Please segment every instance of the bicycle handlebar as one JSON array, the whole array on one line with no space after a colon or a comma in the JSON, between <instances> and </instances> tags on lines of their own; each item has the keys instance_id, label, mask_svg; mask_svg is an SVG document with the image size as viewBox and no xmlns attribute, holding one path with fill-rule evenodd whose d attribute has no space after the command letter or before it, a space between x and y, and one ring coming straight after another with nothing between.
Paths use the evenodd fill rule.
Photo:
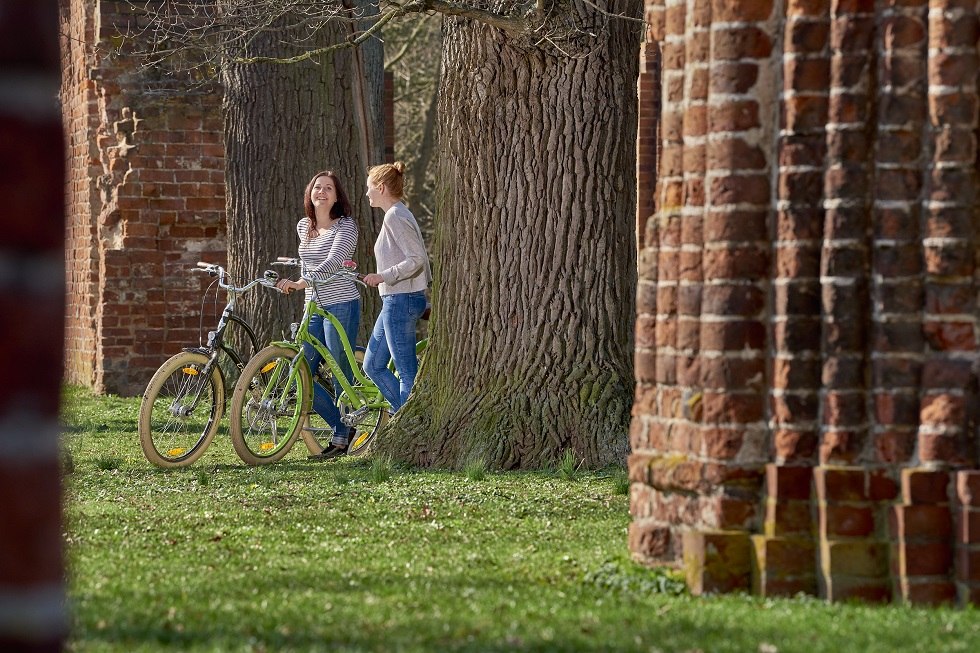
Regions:
<instances>
[{"instance_id":1,"label":"bicycle handlebar","mask_svg":"<svg viewBox=\"0 0 980 653\"><path fill-rule=\"evenodd\" d=\"M219 287L233 294L241 294L260 284L277 290L283 292L274 286L277 279L271 279L265 276L253 280L243 286L235 286L226 270L221 265L200 261L196 263L197 267L191 269L191 271L198 272L205 272L212 276L217 276Z\"/></svg>"},{"instance_id":2,"label":"bicycle handlebar","mask_svg":"<svg viewBox=\"0 0 980 653\"><path fill-rule=\"evenodd\" d=\"M322 279L318 279L311 277L305 273L300 275L300 279L312 285L321 284L326 282L334 278L344 278L349 280L366 288L367 286L360 279L361 275L352 271L342 269L330 274L327 278Z\"/></svg>"},{"instance_id":3,"label":"bicycle handlebar","mask_svg":"<svg viewBox=\"0 0 980 653\"><path fill-rule=\"evenodd\" d=\"M354 261L344 261L341 268L331 274L323 279L317 279L310 276L304 272L301 273L299 278L311 285L321 284L334 278L345 278L354 282L362 286L367 287L360 279L363 276L354 271L356 264ZM293 257L279 257L271 264L275 266L294 267L302 267L303 265L300 259Z\"/></svg>"}]
</instances>

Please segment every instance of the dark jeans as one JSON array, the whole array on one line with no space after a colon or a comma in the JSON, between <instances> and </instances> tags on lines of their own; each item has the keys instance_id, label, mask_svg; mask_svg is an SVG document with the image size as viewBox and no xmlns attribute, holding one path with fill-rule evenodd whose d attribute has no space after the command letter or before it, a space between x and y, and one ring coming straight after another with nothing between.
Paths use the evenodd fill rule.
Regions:
<instances>
[{"instance_id":1,"label":"dark jeans","mask_svg":"<svg viewBox=\"0 0 980 653\"><path fill-rule=\"evenodd\" d=\"M364 371L378 387L384 397L390 403L392 412L397 411L407 399L414 385L418 364L415 348L416 324L426 307L427 302L423 291L382 296L383 306L367 346L364 362ZM386 367L393 356L398 378Z\"/></svg>"},{"instance_id":2,"label":"dark jeans","mask_svg":"<svg viewBox=\"0 0 980 653\"><path fill-rule=\"evenodd\" d=\"M348 382L353 380L352 372L339 334L331 322L320 316L314 315L309 322L309 334L321 341L333 357L338 363ZM335 430L331 443L338 446L346 446L349 439L349 428L341 422L340 415L337 407L328 394L318 383L314 383L313 409L319 415ZM356 299L351 301L330 305L322 308L336 317L346 333L352 348L355 342L360 318L360 301ZM314 376L323 358L310 344L304 342L304 353ZM339 383L335 378L334 383L336 397L343 391Z\"/></svg>"}]
</instances>

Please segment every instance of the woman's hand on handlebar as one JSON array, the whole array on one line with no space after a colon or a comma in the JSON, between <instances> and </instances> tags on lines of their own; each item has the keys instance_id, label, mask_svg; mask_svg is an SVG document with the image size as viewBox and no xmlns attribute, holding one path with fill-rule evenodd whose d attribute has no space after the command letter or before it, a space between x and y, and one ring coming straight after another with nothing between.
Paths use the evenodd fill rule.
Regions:
<instances>
[{"instance_id":1,"label":"woman's hand on handlebar","mask_svg":"<svg viewBox=\"0 0 980 653\"><path fill-rule=\"evenodd\" d=\"M304 290L307 285L303 282L298 282L283 278L276 283L276 287L285 294L289 294L294 291L299 290Z\"/></svg>"},{"instance_id":2,"label":"woman's hand on handlebar","mask_svg":"<svg viewBox=\"0 0 980 653\"><path fill-rule=\"evenodd\" d=\"M384 278L380 274L372 273L363 276L363 283L369 286L373 287L377 287L379 284L384 282Z\"/></svg>"}]
</instances>

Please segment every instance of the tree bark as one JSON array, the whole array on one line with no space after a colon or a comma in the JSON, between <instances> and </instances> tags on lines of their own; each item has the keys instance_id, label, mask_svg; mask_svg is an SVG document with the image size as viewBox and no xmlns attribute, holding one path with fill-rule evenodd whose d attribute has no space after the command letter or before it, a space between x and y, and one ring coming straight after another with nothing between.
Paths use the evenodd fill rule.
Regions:
<instances>
[{"instance_id":1,"label":"tree bark","mask_svg":"<svg viewBox=\"0 0 980 653\"><path fill-rule=\"evenodd\" d=\"M441 171L435 241L435 285L431 345L411 398L379 441L379 450L415 464L456 467L481 458L491 469L536 468L551 464L568 448L590 468L624 462L628 447L627 431L633 391L632 336L636 276L634 224L635 196L636 84L641 35L638 22L610 19L600 31L588 56L573 58L469 20L446 17L440 123ZM567 10L588 14L593 9L575 2Z\"/></svg>"},{"instance_id":2,"label":"tree bark","mask_svg":"<svg viewBox=\"0 0 980 653\"><path fill-rule=\"evenodd\" d=\"M296 256L298 244L295 225L304 215L303 192L311 176L321 169L335 170L347 193L360 229L357 257L362 269L373 270L373 245L382 218L373 213L363 193L367 167L383 159L383 48L376 38L356 47L322 55L319 60L287 65L271 63L240 64L229 60L223 68L228 252L229 267L240 281L260 275L279 256ZM307 49L338 43L355 27L336 22L326 23L312 39L309 35L270 30L257 35L239 56L290 56ZM280 336L297 317L302 300L298 294L287 298L277 293L258 289L242 300L245 313L257 326L264 341ZM361 333L366 335L381 305L375 294L369 293L362 300ZM302 47L289 46L289 42L302 42ZM369 7L371 0L357 0Z\"/></svg>"}]
</instances>

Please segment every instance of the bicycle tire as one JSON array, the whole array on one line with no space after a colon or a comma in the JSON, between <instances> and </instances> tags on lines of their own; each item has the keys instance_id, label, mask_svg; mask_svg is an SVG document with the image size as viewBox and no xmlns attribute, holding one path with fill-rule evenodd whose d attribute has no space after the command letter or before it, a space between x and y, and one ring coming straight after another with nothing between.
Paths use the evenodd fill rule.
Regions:
<instances>
[{"instance_id":1,"label":"bicycle tire","mask_svg":"<svg viewBox=\"0 0 980 653\"><path fill-rule=\"evenodd\" d=\"M353 456L359 456L367 453L376 436L387 420L388 410L386 402L385 406L376 408L369 411L362 421L353 427L349 440L347 454ZM341 415L354 410L350 407L344 405L346 397L342 397L338 405Z\"/></svg>"},{"instance_id":2,"label":"bicycle tire","mask_svg":"<svg viewBox=\"0 0 980 653\"><path fill-rule=\"evenodd\" d=\"M138 430L141 447L146 458L157 467L172 468L188 466L200 458L212 441L224 411L224 382L217 365L206 380L199 374L210 359L206 354L194 352L180 352L164 362L152 376L142 397L138 420ZM196 405L188 407L182 402L191 395L199 397ZM201 382L207 383L198 394Z\"/></svg>"},{"instance_id":3,"label":"bicycle tire","mask_svg":"<svg viewBox=\"0 0 980 653\"><path fill-rule=\"evenodd\" d=\"M288 453L297 439L312 404L312 382L308 367L301 355L299 373L291 383L286 375L297 352L287 347L273 345L259 351L244 368L233 391L230 418L230 431L233 447L240 458L248 465L263 465L279 461Z\"/></svg>"}]
</instances>

